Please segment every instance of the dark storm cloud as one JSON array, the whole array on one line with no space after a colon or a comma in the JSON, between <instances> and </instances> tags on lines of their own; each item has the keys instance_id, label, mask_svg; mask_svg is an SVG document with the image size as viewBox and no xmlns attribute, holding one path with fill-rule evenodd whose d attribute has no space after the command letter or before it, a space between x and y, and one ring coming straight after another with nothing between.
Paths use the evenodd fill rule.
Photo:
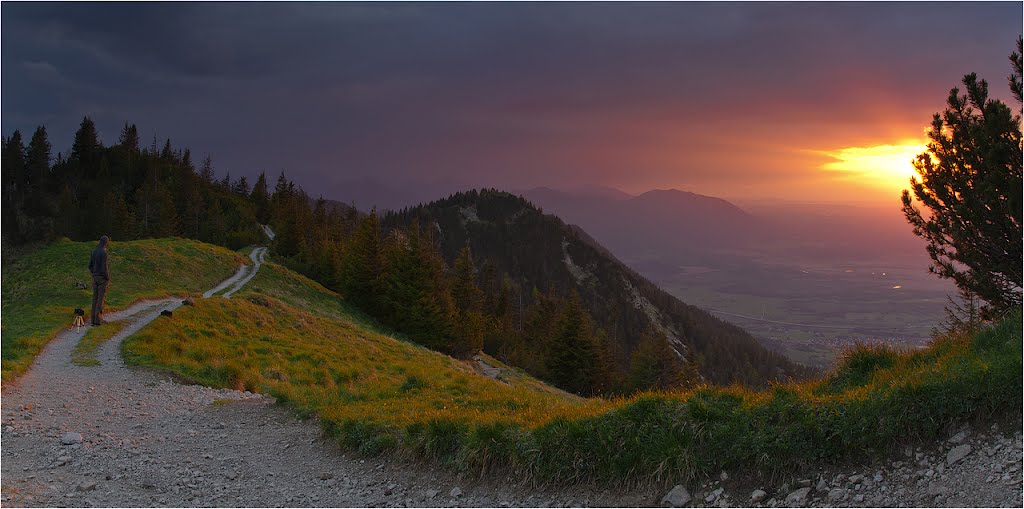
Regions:
<instances>
[{"instance_id":1,"label":"dark storm cloud","mask_svg":"<svg viewBox=\"0 0 1024 509\"><path fill-rule=\"evenodd\" d=\"M711 4L280 3L2 4L3 132L47 123L57 149L66 150L75 127L85 113L97 120L105 141L112 144L123 121L136 122L142 130L213 155L219 169L236 175L285 169L306 188L331 193L328 184L367 174L395 180L446 176L465 181L523 186L582 179L620 184L625 177L701 179L717 174L733 179L764 174L747 160L728 157L744 142L778 144L826 134L862 139L880 121L924 124L962 74L975 69L999 91L1005 89L1006 57L1019 31L1020 3L984 4Z\"/></svg>"}]
</instances>

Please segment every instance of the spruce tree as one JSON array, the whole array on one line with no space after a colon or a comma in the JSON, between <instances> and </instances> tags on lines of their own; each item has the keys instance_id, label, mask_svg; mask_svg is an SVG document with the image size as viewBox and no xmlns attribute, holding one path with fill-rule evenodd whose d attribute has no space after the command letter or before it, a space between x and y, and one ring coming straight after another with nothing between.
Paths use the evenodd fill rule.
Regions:
<instances>
[{"instance_id":1,"label":"spruce tree","mask_svg":"<svg viewBox=\"0 0 1024 509\"><path fill-rule=\"evenodd\" d=\"M265 173L261 172L254 186L250 195L250 199L255 206L256 210L257 220L260 224L268 224L270 220L270 197L268 191L268 187Z\"/></svg>"},{"instance_id":2,"label":"spruce tree","mask_svg":"<svg viewBox=\"0 0 1024 509\"><path fill-rule=\"evenodd\" d=\"M382 253L379 218L374 208L359 224L352 237L345 255L341 278L343 294L346 300L355 304L372 313L374 311L377 298L379 279L382 267Z\"/></svg>"},{"instance_id":3,"label":"spruce tree","mask_svg":"<svg viewBox=\"0 0 1024 509\"><path fill-rule=\"evenodd\" d=\"M26 187L26 160L25 149L20 131L16 130L9 139L3 139L2 152L3 194L4 203L14 207L3 215L3 232L5 236L13 240L20 240L17 216L20 211L22 201L20 197Z\"/></svg>"},{"instance_id":4,"label":"spruce tree","mask_svg":"<svg viewBox=\"0 0 1024 509\"><path fill-rule=\"evenodd\" d=\"M129 125L126 121L122 129L118 144L126 149L131 154L136 154L140 152L140 142L137 127L133 124Z\"/></svg>"},{"instance_id":5,"label":"spruce tree","mask_svg":"<svg viewBox=\"0 0 1024 509\"><path fill-rule=\"evenodd\" d=\"M546 361L549 379L556 385L568 391L583 395L591 395L598 381L599 361L593 340L593 328L577 294L574 293L564 306L558 324L557 331L550 346L549 353Z\"/></svg>"},{"instance_id":6,"label":"spruce tree","mask_svg":"<svg viewBox=\"0 0 1024 509\"><path fill-rule=\"evenodd\" d=\"M47 190L51 188L50 162L51 156L51 145L48 139L47 132L44 126L39 126L35 131L32 137L27 150L27 155L26 168L28 180L31 188L35 191Z\"/></svg>"},{"instance_id":7,"label":"spruce tree","mask_svg":"<svg viewBox=\"0 0 1024 509\"><path fill-rule=\"evenodd\" d=\"M685 386L687 382L684 372L684 364L670 345L664 333L652 330L646 330L642 335L630 358L630 366L627 381L630 390L634 391L654 389L667 390Z\"/></svg>"},{"instance_id":8,"label":"spruce tree","mask_svg":"<svg viewBox=\"0 0 1024 509\"><path fill-rule=\"evenodd\" d=\"M200 176L204 182L209 183L214 183L214 171L210 155L206 155L203 160L200 171Z\"/></svg>"},{"instance_id":9,"label":"spruce tree","mask_svg":"<svg viewBox=\"0 0 1024 509\"><path fill-rule=\"evenodd\" d=\"M94 176L98 170L101 146L98 138L98 134L94 122L87 116L83 118L78 130L75 135L71 152L68 161L73 167L76 175L82 175L90 177Z\"/></svg>"}]
</instances>

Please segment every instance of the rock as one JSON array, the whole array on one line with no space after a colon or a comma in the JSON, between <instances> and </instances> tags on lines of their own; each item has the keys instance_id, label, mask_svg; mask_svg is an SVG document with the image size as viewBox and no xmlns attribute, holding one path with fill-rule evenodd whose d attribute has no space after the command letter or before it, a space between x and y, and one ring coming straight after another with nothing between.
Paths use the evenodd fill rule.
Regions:
<instances>
[{"instance_id":1,"label":"rock","mask_svg":"<svg viewBox=\"0 0 1024 509\"><path fill-rule=\"evenodd\" d=\"M463 492L460 487L455 487L450 491L449 495L453 498L457 498L462 496Z\"/></svg>"},{"instance_id":2,"label":"rock","mask_svg":"<svg viewBox=\"0 0 1024 509\"><path fill-rule=\"evenodd\" d=\"M781 485L777 491L777 495L780 496L784 496L791 492L790 491L791 487L788 483L784 483L786 484Z\"/></svg>"},{"instance_id":3,"label":"rock","mask_svg":"<svg viewBox=\"0 0 1024 509\"><path fill-rule=\"evenodd\" d=\"M859 484L864 480L864 476L860 474L856 474L849 477L849 481L854 484Z\"/></svg>"},{"instance_id":4,"label":"rock","mask_svg":"<svg viewBox=\"0 0 1024 509\"><path fill-rule=\"evenodd\" d=\"M948 439L948 442L956 444L960 444L967 438L969 433L968 430L963 430Z\"/></svg>"},{"instance_id":5,"label":"rock","mask_svg":"<svg viewBox=\"0 0 1024 509\"><path fill-rule=\"evenodd\" d=\"M824 479L820 479L815 488L816 491L822 493L828 491L828 484Z\"/></svg>"},{"instance_id":6,"label":"rock","mask_svg":"<svg viewBox=\"0 0 1024 509\"><path fill-rule=\"evenodd\" d=\"M798 486L803 487L809 487L812 485L812 481L809 479L803 479L798 481Z\"/></svg>"},{"instance_id":7,"label":"rock","mask_svg":"<svg viewBox=\"0 0 1024 509\"><path fill-rule=\"evenodd\" d=\"M947 465L952 466L966 457L972 450L971 446L967 444L962 444L950 450L947 454Z\"/></svg>"},{"instance_id":8,"label":"rock","mask_svg":"<svg viewBox=\"0 0 1024 509\"><path fill-rule=\"evenodd\" d=\"M718 488L707 495L705 499L706 503L712 503L719 498L724 491L724 488Z\"/></svg>"},{"instance_id":9,"label":"rock","mask_svg":"<svg viewBox=\"0 0 1024 509\"><path fill-rule=\"evenodd\" d=\"M322 480L328 480L333 478L333 473L329 472L324 472L319 475L319 479Z\"/></svg>"},{"instance_id":10,"label":"rock","mask_svg":"<svg viewBox=\"0 0 1024 509\"><path fill-rule=\"evenodd\" d=\"M751 493L750 500L751 502L756 503L760 502L766 498L767 494L764 490L756 489Z\"/></svg>"},{"instance_id":11,"label":"rock","mask_svg":"<svg viewBox=\"0 0 1024 509\"><path fill-rule=\"evenodd\" d=\"M859 503L860 503L864 502L865 498L866 497L862 494L858 494L854 496L854 502Z\"/></svg>"},{"instance_id":12,"label":"rock","mask_svg":"<svg viewBox=\"0 0 1024 509\"><path fill-rule=\"evenodd\" d=\"M677 485L661 499L661 505L667 505L670 507L684 507L689 504L692 498L686 488L682 485Z\"/></svg>"},{"instance_id":13,"label":"rock","mask_svg":"<svg viewBox=\"0 0 1024 509\"><path fill-rule=\"evenodd\" d=\"M811 490L811 487L803 487L805 488L800 488L787 495L785 499L785 503L792 505L797 505L802 504L806 501Z\"/></svg>"},{"instance_id":14,"label":"rock","mask_svg":"<svg viewBox=\"0 0 1024 509\"><path fill-rule=\"evenodd\" d=\"M841 500L846 494L846 490L841 488L834 488L828 492L827 496L829 501L834 502Z\"/></svg>"},{"instance_id":15,"label":"rock","mask_svg":"<svg viewBox=\"0 0 1024 509\"><path fill-rule=\"evenodd\" d=\"M189 306L195 305L194 304L192 300L192 299L187 298L183 300L182 301L182 305Z\"/></svg>"},{"instance_id":16,"label":"rock","mask_svg":"<svg viewBox=\"0 0 1024 509\"><path fill-rule=\"evenodd\" d=\"M64 445L71 445L78 444L82 443L83 439L82 434L75 432L68 432L63 435L60 442Z\"/></svg>"},{"instance_id":17,"label":"rock","mask_svg":"<svg viewBox=\"0 0 1024 509\"><path fill-rule=\"evenodd\" d=\"M66 465L70 460L71 462L71 457L69 456L61 456L56 459L58 466L62 466Z\"/></svg>"},{"instance_id":18,"label":"rock","mask_svg":"<svg viewBox=\"0 0 1024 509\"><path fill-rule=\"evenodd\" d=\"M95 490L97 485L95 481L88 480L80 483L77 487L77 491L82 491L82 492Z\"/></svg>"},{"instance_id":19,"label":"rock","mask_svg":"<svg viewBox=\"0 0 1024 509\"><path fill-rule=\"evenodd\" d=\"M724 482L728 480L729 478L729 476L727 472L723 471L722 470L719 477L720 481Z\"/></svg>"}]
</instances>

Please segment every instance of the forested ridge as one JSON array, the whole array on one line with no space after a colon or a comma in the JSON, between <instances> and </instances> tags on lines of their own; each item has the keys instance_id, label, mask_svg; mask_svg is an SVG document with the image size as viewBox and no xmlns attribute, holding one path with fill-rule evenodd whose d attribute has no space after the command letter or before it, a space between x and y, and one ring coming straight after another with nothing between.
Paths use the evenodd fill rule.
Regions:
<instances>
[{"instance_id":1,"label":"forested ridge","mask_svg":"<svg viewBox=\"0 0 1024 509\"><path fill-rule=\"evenodd\" d=\"M770 380L802 374L800 368L766 350L742 330L678 301L623 265L583 233L510 194L493 190L456 194L444 200L381 217L323 199L313 199L282 172L271 187L264 173L252 184L245 178L218 177L208 155L196 167L189 149L174 148L170 140L141 148L137 127L126 123L116 144L104 147L91 120L85 117L67 154L53 155L45 127L39 127L26 145L20 131L3 140L3 237L6 245L42 242L62 237L86 241L107 233L115 241L159 237L188 237L234 249L264 241L258 224L270 224L278 234L270 246L275 259L339 292L345 299L406 339L464 358L482 350L562 388L582 395L623 394L647 388L674 388L704 382L762 385Z\"/></svg>"},{"instance_id":2,"label":"forested ridge","mask_svg":"<svg viewBox=\"0 0 1024 509\"><path fill-rule=\"evenodd\" d=\"M736 382L756 386L771 380L807 375L809 371L764 348L745 331L678 300L623 264L582 230L542 211L523 198L501 191L486 189L455 194L445 199L390 214L383 220L389 229L415 223L432 224L445 259L455 261L466 248L488 263L486 272L502 274L514 300L523 299L523 307L571 307L577 299L590 319L586 326L597 350L607 357L604 362L612 367L611 380L641 379L646 357L674 357L677 351L682 357L681 365L689 380L698 379L721 384ZM528 320L494 336L484 349L503 360L524 367L544 379L544 353L559 340L559 330L530 330L534 323Z\"/></svg>"}]
</instances>

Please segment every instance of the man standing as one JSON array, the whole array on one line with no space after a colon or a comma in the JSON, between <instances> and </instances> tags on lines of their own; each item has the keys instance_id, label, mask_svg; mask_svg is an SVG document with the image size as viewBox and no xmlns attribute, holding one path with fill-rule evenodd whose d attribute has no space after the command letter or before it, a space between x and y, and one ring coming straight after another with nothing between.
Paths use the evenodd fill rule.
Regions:
<instances>
[{"instance_id":1,"label":"man standing","mask_svg":"<svg viewBox=\"0 0 1024 509\"><path fill-rule=\"evenodd\" d=\"M89 265L89 269L92 275L93 285L93 296L91 314L91 324L94 326L102 325L101 316L103 312L104 297L109 283L108 260L108 254L106 249L109 239L105 234L99 240L99 244L92 252Z\"/></svg>"}]
</instances>

